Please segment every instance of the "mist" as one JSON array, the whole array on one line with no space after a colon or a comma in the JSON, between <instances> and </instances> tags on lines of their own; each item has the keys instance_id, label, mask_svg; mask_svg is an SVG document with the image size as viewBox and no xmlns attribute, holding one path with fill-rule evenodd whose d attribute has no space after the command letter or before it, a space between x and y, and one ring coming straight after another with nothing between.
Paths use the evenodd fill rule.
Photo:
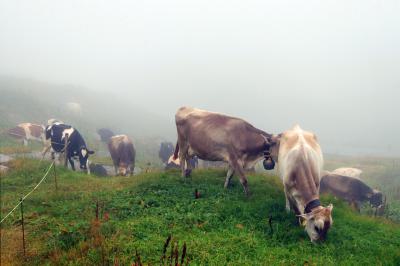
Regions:
<instances>
[{"instance_id":1,"label":"mist","mask_svg":"<svg viewBox=\"0 0 400 266\"><path fill-rule=\"evenodd\" d=\"M180 106L187 105L240 117L270 133L279 133L298 123L305 129L316 132L324 153L399 156L400 152L398 113L400 108L397 102L400 95L400 4L396 1L172 1L1 1L0 9L0 76L47 82L61 97L70 96L68 87L80 87L90 95L92 105L98 104L99 109L107 103L107 112L123 130L126 124L149 121L136 129L138 135L152 135L174 139L174 114ZM40 98L40 87L32 86L32 96ZM85 118L94 121L101 119L93 112ZM11 93L5 82L0 88L1 93ZM81 90L74 90L74 99L79 102Z\"/></svg>"}]
</instances>

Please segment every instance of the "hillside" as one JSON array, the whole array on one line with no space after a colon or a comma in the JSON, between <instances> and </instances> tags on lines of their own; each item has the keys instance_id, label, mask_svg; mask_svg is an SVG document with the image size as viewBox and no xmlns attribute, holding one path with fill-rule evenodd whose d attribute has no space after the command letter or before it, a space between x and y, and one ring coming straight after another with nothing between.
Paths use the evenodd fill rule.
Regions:
<instances>
[{"instance_id":1,"label":"hillside","mask_svg":"<svg viewBox=\"0 0 400 266\"><path fill-rule=\"evenodd\" d=\"M57 118L78 128L88 139L92 139L97 128L107 127L112 129L116 133L130 134L136 138L151 137L155 137L174 138L175 131L168 117L161 117L146 110L141 109L133 105L130 99L119 93L95 91L87 88L71 85L52 84L30 79L25 79L0 76L0 91L1 95L0 100L0 129L14 126L19 123L24 122L32 122L42 124L46 123L49 118ZM81 107L81 113L75 113L69 112L65 105L69 102L77 102Z\"/></svg>"},{"instance_id":2,"label":"hillside","mask_svg":"<svg viewBox=\"0 0 400 266\"><path fill-rule=\"evenodd\" d=\"M58 166L58 191L56 191L52 175L24 202L27 242L27 259L31 265L79 265L110 265L117 261L122 265L128 265L137 259L136 250L145 264L159 265L165 241L170 233L181 249L185 242L187 246L187 257L192 265L355 265L400 265L400 225L381 218L373 218L353 213L346 204L331 198L323 198L324 205L332 201L334 205L333 215L334 224L326 242L320 245L311 244L302 228L295 226L294 214L287 214L284 208L284 197L279 179L274 176L258 174L249 176L249 185L253 193L249 200L244 197L240 183L235 178L233 189L223 190L224 171L214 170L197 170L191 179L183 181L177 172L153 172L132 177L99 178L69 171ZM17 169L1 177L1 215L7 213L23 194L30 190L39 180L49 163L29 160L16 160L12 166ZM21 264L21 237L19 215L17 211L1 227L1 255L2 265ZM193 197L196 188L202 194L198 200ZM95 221L97 202L99 220ZM272 220L272 232L268 222L269 216ZM169 247L165 256L171 255Z\"/></svg>"}]
</instances>

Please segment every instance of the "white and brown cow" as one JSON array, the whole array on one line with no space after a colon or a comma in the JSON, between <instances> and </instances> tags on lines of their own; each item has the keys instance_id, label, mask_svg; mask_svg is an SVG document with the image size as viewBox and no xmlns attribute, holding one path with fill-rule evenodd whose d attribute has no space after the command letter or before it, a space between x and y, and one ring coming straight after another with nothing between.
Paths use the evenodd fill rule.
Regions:
<instances>
[{"instance_id":1,"label":"white and brown cow","mask_svg":"<svg viewBox=\"0 0 400 266\"><path fill-rule=\"evenodd\" d=\"M211 161L222 161L227 162L229 166L224 188L227 188L234 172L238 173L246 195L249 192L244 169L251 169L260 160L265 158L265 153L269 151L272 135L256 128L242 119L190 107L181 107L176 113L175 118L178 136L177 144L174 154L174 160L179 156L180 162L186 162L181 164L182 176L189 176L192 169L189 159L196 156L200 159Z\"/></svg>"},{"instance_id":2,"label":"white and brown cow","mask_svg":"<svg viewBox=\"0 0 400 266\"><path fill-rule=\"evenodd\" d=\"M18 125L18 126L8 130L8 134L13 137L17 139L22 140L25 146L29 145L28 144L28 141L33 140L45 143L45 132L44 134L45 129L44 126L38 124L28 123L22 123Z\"/></svg>"},{"instance_id":3,"label":"white and brown cow","mask_svg":"<svg viewBox=\"0 0 400 266\"><path fill-rule=\"evenodd\" d=\"M279 173L283 182L286 199L286 207L288 211L293 210L297 216L301 218L303 224L312 242L325 239L328 230L333 223L331 215L333 206L322 207L319 200L319 194L320 178L323 166L323 157L320 146L314 134L303 130L297 125L291 129L279 135L279 140L272 150L272 155L278 162Z\"/></svg>"},{"instance_id":4,"label":"white and brown cow","mask_svg":"<svg viewBox=\"0 0 400 266\"><path fill-rule=\"evenodd\" d=\"M133 174L135 165L135 160L136 152L133 143L129 137L125 135L117 135L111 137L108 146L109 151L115 168L116 175L120 175L125 176L129 173L131 175Z\"/></svg>"},{"instance_id":5,"label":"white and brown cow","mask_svg":"<svg viewBox=\"0 0 400 266\"><path fill-rule=\"evenodd\" d=\"M165 170L174 169L180 169L181 167L180 161L179 158L174 158L174 156L172 153L165 164ZM190 166L192 169L198 167L198 159L197 157L193 157L189 159Z\"/></svg>"}]
</instances>

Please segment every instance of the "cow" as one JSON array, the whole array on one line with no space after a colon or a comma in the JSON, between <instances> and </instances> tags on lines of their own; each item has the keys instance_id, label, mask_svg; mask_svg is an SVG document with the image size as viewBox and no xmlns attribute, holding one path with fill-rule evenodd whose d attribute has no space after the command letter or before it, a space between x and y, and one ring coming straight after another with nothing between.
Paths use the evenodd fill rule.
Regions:
<instances>
[{"instance_id":1,"label":"cow","mask_svg":"<svg viewBox=\"0 0 400 266\"><path fill-rule=\"evenodd\" d=\"M128 136L124 135L117 135L112 137L111 137L109 142L108 147L115 169L116 175L120 175L125 176L128 174L132 175L134 171L135 163L136 152L133 144L131 140Z\"/></svg>"},{"instance_id":2,"label":"cow","mask_svg":"<svg viewBox=\"0 0 400 266\"><path fill-rule=\"evenodd\" d=\"M160 159L166 165L171 155L173 155L174 151L174 147L172 143L170 142L162 142L160 145L160 149L158 154Z\"/></svg>"},{"instance_id":3,"label":"cow","mask_svg":"<svg viewBox=\"0 0 400 266\"><path fill-rule=\"evenodd\" d=\"M331 203L328 207L322 207L319 198L319 192L320 180L323 164L323 156L315 134L301 129L297 124L296 126L278 136L278 140L271 150L271 156L278 164L279 173L284 185L284 191L286 199L286 207L287 211L293 210L300 219L301 223L305 228L312 242L316 242L325 239L327 233L333 222L331 214L333 207Z\"/></svg>"},{"instance_id":4,"label":"cow","mask_svg":"<svg viewBox=\"0 0 400 266\"><path fill-rule=\"evenodd\" d=\"M171 154L168 160L165 164L165 170L174 169L179 169L181 168L179 158L174 159L174 156L172 155Z\"/></svg>"},{"instance_id":5,"label":"cow","mask_svg":"<svg viewBox=\"0 0 400 266\"><path fill-rule=\"evenodd\" d=\"M16 127L9 129L7 133L11 136L17 139L19 139L23 141L24 146L28 146L28 141L33 140L45 143L45 133L44 135L45 127L43 126L38 124L28 123L21 123Z\"/></svg>"},{"instance_id":6,"label":"cow","mask_svg":"<svg viewBox=\"0 0 400 266\"><path fill-rule=\"evenodd\" d=\"M80 165L80 169L88 171L90 174L89 163L88 157L95 152L88 149L84 140L78 130L69 125L55 123L55 124L46 127L46 139L51 141L51 147L55 153L63 153L67 144L66 151L68 152L65 155L70 164L72 169L75 171L75 168L73 158L79 158ZM65 144L67 134L68 136L68 141L66 145Z\"/></svg>"},{"instance_id":7,"label":"cow","mask_svg":"<svg viewBox=\"0 0 400 266\"><path fill-rule=\"evenodd\" d=\"M320 193L328 193L346 201L360 211L360 203L368 200L372 207L379 208L382 204L382 193L379 191L371 188L358 178L342 175L337 174L333 172L325 175L321 178L320 185Z\"/></svg>"},{"instance_id":8,"label":"cow","mask_svg":"<svg viewBox=\"0 0 400 266\"><path fill-rule=\"evenodd\" d=\"M238 173L240 177L240 181L243 187L245 194L249 196L249 191L248 184L244 169L252 168L257 162L265 157L265 153L269 153L272 135L254 127L243 119L233 117L222 114L194 108L190 107L182 107L176 112L175 119L177 130L178 138L174 155L174 159L179 158L180 162L187 162L181 164L182 177L186 177L190 175L192 168L188 160L196 155L201 160L216 161L223 161L228 163L228 170L225 181L224 187L227 188L234 173Z\"/></svg>"},{"instance_id":9,"label":"cow","mask_svg":"<svg viewBox=\"0 0 400 266\"><path fill-rule=\"evenodd\" d=\"M108 176L107 170L103 165L99 164L93 164L93 163L89 165L90 172L95 175L103 177Z\"/></svg>"},{"instance_id":10,"label":"cow","mask_svg":"<svg viewBox=\"0 0 400 266\"><path fill-rule=\"evenodd\" d=\"M105 143L108 143L110 141L111 137L115 135L114 132L107 128L101 128L97 130L98 135L99 133L100 139L101 141Z\"/></svg>"},{"instance_id":11,"label":"cow","mask_svg":"<svg viewBox=\"0 0 400 266\"><path fill-rule=\"evenodd\" d=\"M174 159L174 155L172 153L169 158L167 162L165 164L165 170L173 169L177 169L181 168L180 162L179 158ZM189 163L192 168L192 169L197 167L198 165L198 158L195 156L189 159Z\"/></svg>"},{"instance_id":12,"label":"cow","mask_svg":"<svg viewBox=\"0 0 400 266\"><path fill-rule=\"evenodd\" d=\"M46 154L51 148L51 139L46 139L46 136L45 139L44 148L42 152L42 155L43 159ZM45 132L47 128L55 124L63 124L65 123L61 120L53 118L52 118L47 121L47 125L45 129ZM52 157L54 160L54 152L52 152Z\"/></svg>"}]
</instances>

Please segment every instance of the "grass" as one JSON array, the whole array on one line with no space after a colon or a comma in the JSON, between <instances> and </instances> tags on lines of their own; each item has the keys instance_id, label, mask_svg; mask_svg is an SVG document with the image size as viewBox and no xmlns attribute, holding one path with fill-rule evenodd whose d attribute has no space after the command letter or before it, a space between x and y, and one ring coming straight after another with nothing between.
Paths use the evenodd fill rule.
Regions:
<instances>
[{"instance_id":1,"label":"grass","mask_svg":"<svg viewBox=\"0 0 400 266\"><path fill-rule=\"evenodd\" d=\"M52 176L24 202L28 249L27 258L31 265L109 265L117 261L123 266L134 262L136 249L145 264L159 265L163 250L163 245L169 234L181 248L186 242L190 265L371 265L400 265L400 225L383 218L372 218L352 212L346 203L330 198L323 198L323 204L334 202L333 216L334 224L325 243L321 245L312 245L303 229L295 225L295 215L286 213L281 183L278 177L258 174L248 176L252 195L249 199L245 198L240 183L235 179L232 189L223 189L224 172L217 170L196 170L191 179L183 180L177 171L148 173L128 178L123 177L101 178L74 172L58 167L58 189L56 193ZM17 160L13 166L16 170L1 178L1 215L7 213L23 194L30 190L42 176L48 163L31 160ZM18 211L1 226L1 253L2 265L22 264L21 247L21 236ZM202 194L198 200L194 198L195 188ZM272 233L268 223L268 217L272 217ZM95 219L97 208L99 219Z\"/></svg>"}]
</instances>

